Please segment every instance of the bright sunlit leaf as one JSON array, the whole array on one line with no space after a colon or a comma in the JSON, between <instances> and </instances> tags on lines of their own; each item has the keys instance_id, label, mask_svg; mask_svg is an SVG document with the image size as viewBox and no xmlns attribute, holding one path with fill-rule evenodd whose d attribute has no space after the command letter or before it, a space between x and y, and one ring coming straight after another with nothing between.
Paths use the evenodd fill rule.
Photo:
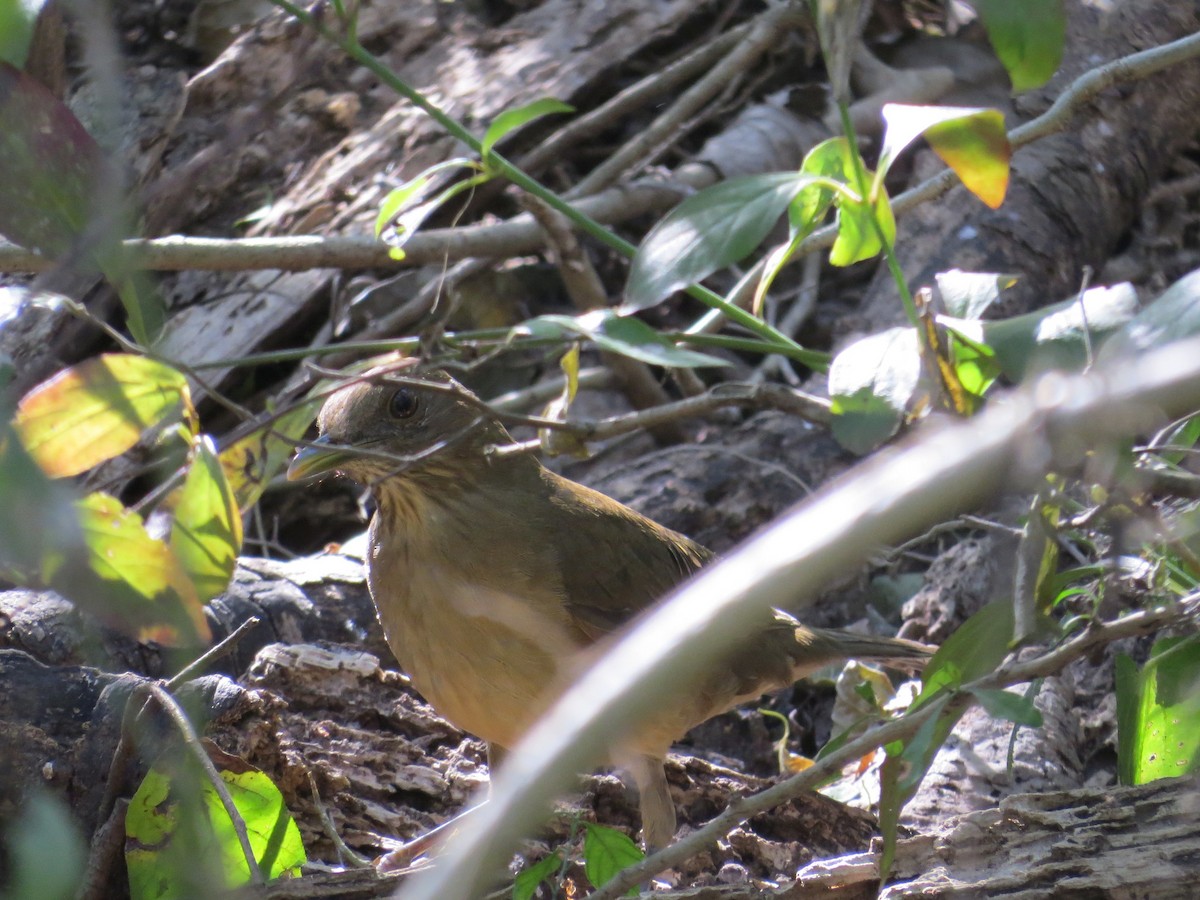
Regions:
<instances>
[{"instance_id":1,"label":"bright sunlit leaf","mask_svg":"<svg viewBox=\"0 0 1200 900\"><path fill-rule=\"evenodd\" d=\"M168 545L149 535L140 515L124 507L115 497L95 492L76 504L88 552L86 580L68 565L50 574L49 585L106 622L140 638L171 645L193 645L207 641L211 635L194 587Z\"/></svg>"},{"instance_id":2,"label":"bright sunlit leaf","mask_svg":"<svg viewBox=\"0 0 1200 900\"><path fill-rule=\"evenodd\" d=\"M104 354L62 371L31 390L19 403L15 424L25 446L46 472L55 477L76 475L133 447L145 430L171 416L190 412L190 398L185 377L174 368L146 357L129 354Z\"/></svg>"},{"instance_id":3,"label":"bright sunlit leaf","mask_svg":"<svg viewBox=\"0 0 1200 900\"><path fill-rule=\"evenodd\" d=\"M1003 116L999 111L990 109L923 106L900 104L887 104L882 108L886 126L879 170L884 173L906 147L923 135L937 155L955 172L966 187L990 207L994 209L1002 205L1007 189L1012 151L1007 137Z\"/></svg>"},{"instance_id":4,"label":"bright sunlit leaf","mask_svg":"<svg viewBox=\"0 0 1200 900\"><path fill-rule=\"evenodd\" d=\"M889 198L882 186L878 190L873 212L870 203L852 201L844 197L838 200L837 236L830 251L829 262L836 266L846 266L873 258L883 250L884 244L879 235L890 245L895 242L896 224Z\"/></svg>"},{"instance_id":5,"label":"bright sunlit leaf","mask_svg":"<svg viewBox=\"0 0 1200 900\"><path fill-rule=\"evenodd\" d=\"M225 590L232 576L242 541L242 520L236 501L211 439L204 435L194 439L188 471L182 488L171 499L172 514L171 547L182 568L194 585L200 602L207 602Z\"/></svg>"}]
</instances>

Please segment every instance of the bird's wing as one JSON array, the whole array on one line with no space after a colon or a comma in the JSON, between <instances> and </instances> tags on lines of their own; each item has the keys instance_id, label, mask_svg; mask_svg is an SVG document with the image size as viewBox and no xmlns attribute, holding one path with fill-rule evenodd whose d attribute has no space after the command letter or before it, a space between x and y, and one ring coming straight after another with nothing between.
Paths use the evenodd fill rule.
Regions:
<instances>
[{"instance_id":1,"label":"bird's wing","mask_svg":"<svg viewBox=\"0 0 1200 900\"><path fill-rule=\"evenodd\" d=\"M613 632L653 604L712 558L710 551L604 495L547 473L553 494L564 498L568 492L572 502L559 505L567 513L557 518L559 525L574 530L576 540L559 542L563 553L580 552L584 559L561 559L567 613L585 635L594 640Z\"/></svg>"}]
</instances>

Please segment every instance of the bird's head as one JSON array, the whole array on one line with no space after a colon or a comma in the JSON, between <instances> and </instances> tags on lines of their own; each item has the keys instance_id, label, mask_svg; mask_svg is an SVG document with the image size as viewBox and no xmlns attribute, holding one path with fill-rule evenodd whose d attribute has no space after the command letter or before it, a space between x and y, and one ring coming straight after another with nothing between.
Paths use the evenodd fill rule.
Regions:
<instances>
[{"instance_id":1,"label":"bird's head","mask_svg":"<svg viewBox=\"0 0 1200 900\"><path fill-rule=\"evenodd\" d=\"M507 431L473 395L444 372L425 373L418 379L377 369L329 396L318 417L319 438L298 451L288 468L288 480L299 480L335 470L371 487L392 476L450 478L469 478L472 472L486 466L485 447L510 441Z\"/></svg>"}]
</instances>

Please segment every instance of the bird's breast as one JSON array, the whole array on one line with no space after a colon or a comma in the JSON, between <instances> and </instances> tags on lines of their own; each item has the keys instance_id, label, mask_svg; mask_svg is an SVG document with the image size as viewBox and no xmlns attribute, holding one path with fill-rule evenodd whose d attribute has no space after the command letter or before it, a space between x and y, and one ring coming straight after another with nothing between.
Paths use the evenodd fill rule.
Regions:
<instances>
[{"instance_id":1,"label":"bird's breast","mask_svg":"<svg viewBox=\"0 0 1200 900\"><path fill-rule=\"evenodd\" d=\"M382 550L376 545L368 562L369 583L387 641L416 689L443 716L462 729L502 747L512 747L568 681L581 641L552 612L562 601L552 596L522 596L470 577L433 554L413 553L413 548L394 544Z\"/></svg>"}]
</instances>

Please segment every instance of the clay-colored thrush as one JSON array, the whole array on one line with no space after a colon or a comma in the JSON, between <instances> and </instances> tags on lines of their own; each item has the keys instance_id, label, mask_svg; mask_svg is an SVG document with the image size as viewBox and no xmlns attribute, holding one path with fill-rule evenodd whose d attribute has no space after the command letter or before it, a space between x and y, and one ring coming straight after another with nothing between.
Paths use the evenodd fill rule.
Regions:
<instances>
[{"instance_id":1,"label":"clay-colored thrush","mask_svg":"<svg viewBox=\"0 0 1200 900\"><path fill-rule=\"evenodd\" d=\"M512 747L578 670L583 652L651 605L711 558L709 550L602 494L553 473L529 455L496 455L489 449L512 442L507 430L467 391L443 373L434 373L424 382L391 383L381 374L342 389L327 400L319 416L320 439L298 452L287 473L294 480L334 469L370 487L378 507L369 528L368 582L388 643L417 690L449 721L488 742L490 752ZM920 661L929 651L917 643L807 627L783 612L766 615L758 632L708 670L703 680L658 709L616 752L614 762L629 768L639 788L644 840L649 849L664 846L674 835L676 818L662 763L670 745L690 728L746 700L788 684L826 664L848 658Z\"/></svg>"}]
</instances>

